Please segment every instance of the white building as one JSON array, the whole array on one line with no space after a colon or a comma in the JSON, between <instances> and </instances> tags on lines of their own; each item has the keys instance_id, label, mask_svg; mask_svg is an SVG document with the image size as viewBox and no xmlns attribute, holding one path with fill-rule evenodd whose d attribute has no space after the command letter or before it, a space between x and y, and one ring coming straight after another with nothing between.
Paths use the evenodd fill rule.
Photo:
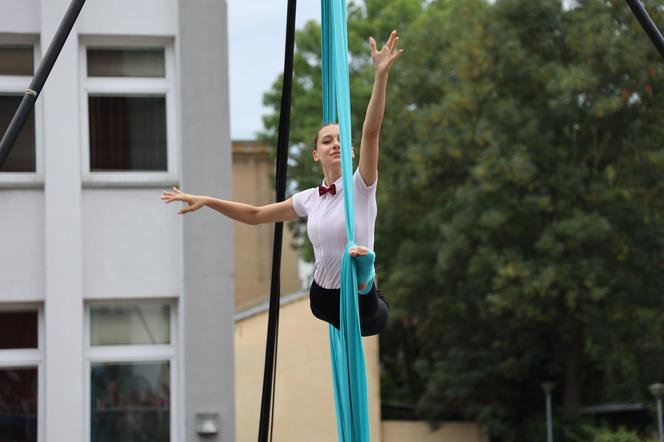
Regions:
<instances>
[{"instance_id":1,"label":"white building","mask_svg":"<svg viewBox=\"0 0 664 442\"><path fill-rule=\"evenodd\" d=\"M39 98L34 111L0 175L0 440L52 442L94 442L234 440L233 311L233 243L231 223L207 210L184 218L176 216L176 207L164 205L159 198L162 189L177 185L189 191L231 197L231 151L229 121L226 2L215 0L88 0ZM0 0L0 134L3 133L69 4L69 0Z\"/></svg>"}]
</instances>

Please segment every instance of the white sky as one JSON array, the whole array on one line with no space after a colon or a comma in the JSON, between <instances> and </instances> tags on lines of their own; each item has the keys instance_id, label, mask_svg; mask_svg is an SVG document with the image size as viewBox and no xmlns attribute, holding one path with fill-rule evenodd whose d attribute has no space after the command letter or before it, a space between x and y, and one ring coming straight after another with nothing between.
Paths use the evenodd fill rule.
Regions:
<instances>
[{"instance_id":1,"label":"white sky","mask_svg":"<svg viewBox=\"0 0 664 442\"><path fill-rule=\"evenodd\" d=\"M262 129L262 116L268 112L262 105L262 97L264 92L268 91L279 73L283 71L287 4L287 0L228 0L230 79L231 135L232 139L252 139L258 131ZM296 9L296 29L301 29L306 22L313 19L320 23L320 0L299 0Z\"/></svg>"}]
</instances>

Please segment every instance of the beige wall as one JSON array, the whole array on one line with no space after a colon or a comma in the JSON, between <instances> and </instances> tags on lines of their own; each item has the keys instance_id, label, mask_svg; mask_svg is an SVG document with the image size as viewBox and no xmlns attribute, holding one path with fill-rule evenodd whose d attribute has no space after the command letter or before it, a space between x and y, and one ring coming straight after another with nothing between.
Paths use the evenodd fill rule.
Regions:
<instances>
[{"instance_id":1,"label":"beige wall","mask_svg":"<svg viewBox=\"0 0 664 442\"><path fill-rule=\"evenodd\" d=\"M279 326L274 432L273 437L274 442L338 442L331 372L328 330L327 324L315 318L310 312L308 296L304 295L300 299L281 306ZM236 321L235 332L236 396L236 442L253 442L257 440L263 372L267 311L257 315ZM380 408L380 386L378 337L363 338L367 377L371 439L375 441L381 441Z\"/></svg>"},{"instance_id":2,"label":"beige wall","mask_svg":"<svg viewBox=\"0 0 664 442\"><path fill-rule=\"evenodd\" d=\"M489 442L489 437L477 424L471 423L447 423L434 431L425 423L421 422L395 421L382 421L382 438L381 442Z\"/></svg>"},{"instance_id":3,"label":"beige wall","mask_svg":"<svg viewBox=\"0 0 664 442\"><path fill-rule=\"evenodd\" d=\"M235 260L235 304L236 312L255 305L269 297L271 276L274 224L251 226L237 222L233 224L234 232ZM267 146L249 141L233 141L233 196L234 200L254 205L265 205L275 202L275 193L273 181L275 164ZM284 233L282 250L281 293L285 295L298 291L300 287L298 275L298 253L292 246L294 239L287 226L284 226Z\"/></svg>"}]
</instances>

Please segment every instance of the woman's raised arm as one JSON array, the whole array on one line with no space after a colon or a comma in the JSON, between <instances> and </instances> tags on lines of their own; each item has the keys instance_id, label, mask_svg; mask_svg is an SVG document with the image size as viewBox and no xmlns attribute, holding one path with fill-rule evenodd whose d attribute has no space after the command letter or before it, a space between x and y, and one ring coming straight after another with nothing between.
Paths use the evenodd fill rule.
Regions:
<instances>
[{"instance_id":1,"label":"woman's raised arm","mask_svg":"<svg viewBox=\"0 0 664 442\"><path fill-rule=\"evenodd\" d=\"M396 48L399 38L394 30L381 50L377 50L375 38L370 37L371 54L375 70L375 78L371 97L367 109L362 132L359 171L366 185L371 186L376 180L379 155L379 144L380 132L384 114L387 83L389 72L393 64L399 57L403 51Z\"/></svg>"}]
</instances>

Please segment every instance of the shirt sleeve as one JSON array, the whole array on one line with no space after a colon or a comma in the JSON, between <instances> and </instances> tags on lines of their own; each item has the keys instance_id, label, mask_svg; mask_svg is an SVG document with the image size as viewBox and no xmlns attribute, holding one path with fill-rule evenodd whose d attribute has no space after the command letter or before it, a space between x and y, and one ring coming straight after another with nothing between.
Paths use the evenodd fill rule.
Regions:
<instances>
[{"instance_id":1,"label":"shirt sleeve","mask_svg":"<svg viewBox=\"0 0 664 442\"><path fill-rule=\"evenodd\" d=\"M293 202L293 207L298 216L303 217L308 217L311 196L316 189L312 188L297 193L292 196Z\"/></svg>"},{"instance_id":2,"label":"shirt sleeve","mask_svg":"<svg viewBox=\"0 0 664 442\"><path fill-rule=\"evenodd\" d=\"M363 194L375 194L377 188L378 176L371 186L367 186L358 168L357 168L354 174L354 187L357 192L361 192Z\"/></svg>"}]
</instances>

